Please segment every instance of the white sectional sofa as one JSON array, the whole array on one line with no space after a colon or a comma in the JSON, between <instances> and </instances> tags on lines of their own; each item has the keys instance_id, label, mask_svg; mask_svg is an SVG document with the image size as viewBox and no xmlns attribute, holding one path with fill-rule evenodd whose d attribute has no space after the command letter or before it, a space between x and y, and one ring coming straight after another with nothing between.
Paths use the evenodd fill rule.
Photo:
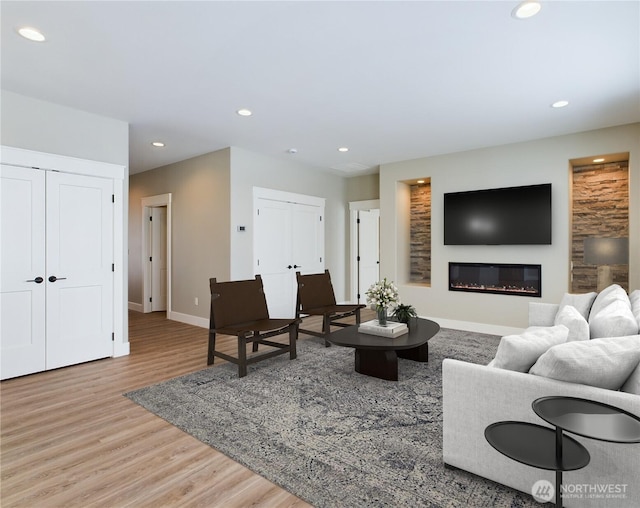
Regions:
<instances>
[{"instance_id":1,"label":"white sectional sofa","mask_svg":"<svg viewBox=\"0 0 640 508\"><path fill-rule=\"evenodd\" d=\"M640 416L640 291L633 292L630 299L617 288L608 288L599 295L565 295L560 304L531 303L529 317L531 327L522 335L503 338L494 361L488 367L447 358L443 363L443 458L446 465L459 468L530 494L536 481L546 480L555 485L555 473L521 464L503 455L490 446L484 436L485 427L495 422L512 420L550 426L533 412L531 405L537 398L557 395L583 398L608 404ZM565 507L640 507L640 444L620 444L600 441L568 434L584 445L592 459L584 469L564 473L564 484L568 488L564 503ZM632 324L628 315L635 317L634 333L627 333ZM547 345L531 344L531 335ZM507 369L510 362L524 372ZM514 354L520 344L526 344L523 352ZM576 309L583 319L576 317ZM615 334L624 332L624 338ZM532 362L531 373L527 369Z\"/></svg>"}]
</instances>

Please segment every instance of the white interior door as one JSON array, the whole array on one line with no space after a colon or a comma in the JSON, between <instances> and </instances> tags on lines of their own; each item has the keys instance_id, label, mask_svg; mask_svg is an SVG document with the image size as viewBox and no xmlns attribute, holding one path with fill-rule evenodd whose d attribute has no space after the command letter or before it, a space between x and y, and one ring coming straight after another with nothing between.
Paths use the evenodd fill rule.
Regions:
<instances>
[{"instance_id":1,"label":"white interior door","mask_svg":"<svg viewBox=\"0 0 640 508\"><path fill-rule=\"evenodd\" d=\"M46 289L45 254L45 171L1 165L0 170L0 239L1 243L0 306L0 345L1 367L0 378L4 379L45 370L45 293Z\"/></svg>"},{"instance_id":2,"label":"white interior door","mask_svg":"<svg viewBox=\"0 0 640 508\"><path fill-rule=\"evenodd\" d=\"M292 252L293 270L306 274L319 273L324 271L324 257L323 210L319 207L311 205L299 204L291 204L292 224ZM294 286L297 286L294 279ZM294 307L295 305L295 295L294 296Z\"/></svg>"},{"instance_id":3,"label":"white interior door","mask_svg":"<svg viewBox=\"0 0 640 508\"><path fill-rule=\"evenodd\" d=\"M297 293L296 270L305 273L316 273L324 271L324 207L310 204L256 197L255 202L256 216L255 220L254 245L255 271L262 276L266 299L271 318L291 318L295 316L295 308Z\"/></svg>"},{"instance_id":4,"label":"white interior door","mask_svg":"<svg viewBox=\"0 0 640 508\"><path fill-rule=\"evenodd\" d=\"M362 301L366 301L365 292L370 286L379 280L379 209L374 209L370 210L359 210L358 215L359 220L358 227L358 278L359 284L358 293Z\"/></svg>"},{"instance_id":5,"label":"white interior door","mask_svg":"<svg viewBox=\"0 0 640 508\"><path fill-rule=\"evenodd\" d=\"M294 272L291 256L291 230L292 218L289 203L264 199L258 199L255 221L256 261L256 272L262 276L264 289L270 316L274 318L294 318L295 296L292 291L291 277Z\"/></svg>"},{"instance_id":6,"label":"white interior door","mask_svg":"<svg viewBox=\"0 0 640 508\"><path fill-rule=\"evenodd\" d=\"M50 369L110 356L112 352L113 314L113 206L112 202L113 180L56 172L47 172L46 221L47 225L46 246L47 259L46 290L47 309L46 324L46 368Z\"/></svg>"},{"instance_id":7,"label":"white interior door","mask_svg":"<svg viewBox=\"0 0 640 508\"><path fill-rule=\"evenodd\" d=\"M151 225L150 229L151 263L151 311L167 311L167 207L153 207L150 211Z\"/></svg>"}]
</instances>

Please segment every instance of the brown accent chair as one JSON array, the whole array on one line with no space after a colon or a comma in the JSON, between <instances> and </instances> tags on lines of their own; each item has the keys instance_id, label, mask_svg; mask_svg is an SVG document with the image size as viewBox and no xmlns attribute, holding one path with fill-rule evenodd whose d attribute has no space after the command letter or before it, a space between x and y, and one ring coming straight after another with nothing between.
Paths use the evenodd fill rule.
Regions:
<instances>
[{"instance_id":1,"label":"brown accent chair","mask_svg":"<svg viewBox=\"0 0 640 508\"><path fill-rule=\"evenodd\" d=\"M208 347L208 365L212 365L216 356L238 365L238 375L243 378L247 373L247 365L275 356L289 352L290 360L297 357L296 347L298 319L270 319L261 276L256 274L255 279L226 282L217 282L216 278L210 278L211 302L209 338ZM238 336L238 353L237 358L215 350L217 333ZM248 342L252 342L252 352L257 353L259 344L267 345L277 349L247 356L246 346ZM289 332L288 344L270 341L265 339Z\"/></svg>"},{"instance_id":2,"label":"brown accent chair","mask_svg":"<svg viewBox=\"0 0 640 508\"><path fill-rule=\"evenodd\" d=\"M355 315L356 319L356 325L360 325L360 311L366 305L358 304L337 304L329 272L326 269L324 273L303 275L296 271L297 284L298 288L297 293L296 316L302 323L302 317L323 316L322 332L299 328L298 331L307 334L325 338L325 347L331 346L326 337L330 334L331 325L342 327L352 326L338 320Z\"/></svg>"}]
</instances>

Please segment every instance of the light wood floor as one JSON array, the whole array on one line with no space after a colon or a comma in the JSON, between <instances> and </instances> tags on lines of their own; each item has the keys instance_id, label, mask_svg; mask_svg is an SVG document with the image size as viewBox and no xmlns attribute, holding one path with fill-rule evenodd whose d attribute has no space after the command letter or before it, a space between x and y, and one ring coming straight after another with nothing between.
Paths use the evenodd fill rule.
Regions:
<instances>
[{"instance_id":1,"label":"light wood floor","mask_svg":"<svg viewBox=\"0 0 640 508\"><path fill-rule=\"evenodd\" d=\"M308 504L138 406L122 395L126 392L191 372L206 368L207 330L166 320L163 313L144 314L130 311L130 356L107 359L4 381L0 385L1 405L0 504L3 508L18 507L40 508L59 507L174 507L192 506L215 507L308 507ZM219 346L235 354L236 341L228 337L218 337ZM282 361L289 361L288 355L281 355Z\"/></svg>"}]
</instances>

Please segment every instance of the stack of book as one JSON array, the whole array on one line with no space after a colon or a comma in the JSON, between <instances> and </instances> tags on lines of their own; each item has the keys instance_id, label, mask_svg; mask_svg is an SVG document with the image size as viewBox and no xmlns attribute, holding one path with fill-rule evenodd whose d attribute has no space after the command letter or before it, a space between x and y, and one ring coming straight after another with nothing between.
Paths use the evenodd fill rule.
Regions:
<instances>
[{"instance_id":1,"label":"stack of book","mask_svg":"<svg viewBox=\"0 0 640 508\"><path fill-rule=\"evenodd\" d=\"M380 326L378 320L372 320L359 324L358 332L368 334L392 338L400 336L408 333L408 326L404 323L394 322L388 321L386 326Z\"/></svg>"}]
</instances>

